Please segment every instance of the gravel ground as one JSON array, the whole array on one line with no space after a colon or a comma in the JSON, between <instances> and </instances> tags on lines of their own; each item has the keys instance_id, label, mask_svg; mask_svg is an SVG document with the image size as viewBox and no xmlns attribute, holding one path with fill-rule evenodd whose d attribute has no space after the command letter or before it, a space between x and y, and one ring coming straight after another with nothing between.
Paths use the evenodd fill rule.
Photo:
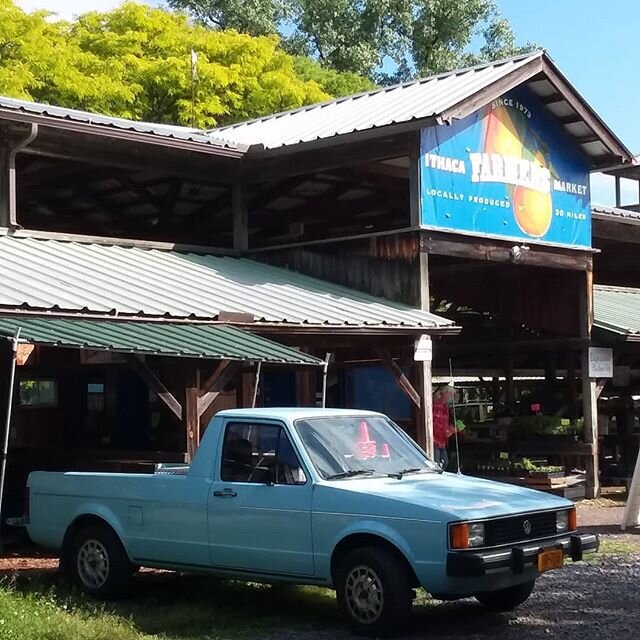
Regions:
<instances>
[{"instance_id":1,"label":"gravel ground","mask_svg":"<svg viewBox=\"0 0 640 640\"><path fill-rule=\"evenodd\" d=\"M514 612L505 614L488 613L472 599L451 603L435 603L415 607L412 622L406 639L433 638L440 640L472 640L498 637L502 640L536 640L542 638L560 638L564 640L597 640L612 638L616 640L635 640L639 637L640 621L640 554L602 558L593 564L579 564L568 566L562 571L549 572L540 578L532 595L527 602ZM261 640L350 640L352 636L342 630L297 630L272 634Z\"/></svg>"}]
</instances>

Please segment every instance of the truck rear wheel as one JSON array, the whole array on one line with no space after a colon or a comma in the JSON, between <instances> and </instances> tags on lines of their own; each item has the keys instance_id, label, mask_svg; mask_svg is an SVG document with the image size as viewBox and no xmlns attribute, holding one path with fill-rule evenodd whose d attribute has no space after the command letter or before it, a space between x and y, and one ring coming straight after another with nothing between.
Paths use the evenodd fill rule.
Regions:
<instances>
[{"instance_id":1,"label":"truck rear wheel","mask_svg":"<svg viewBox=\"0 0 640 640\"><path fill-rule=\"evenodd\" d=\"M527 582L495 591L484 592L476 594L475 598L490 611L497 612L509 612L525 602L531 594L535 585L535 579Z\"/></svg>"},{"instance_id":2,"label":"truck rear wheel","mask_svg":"<svg viewBox=\"0 0 640 640\"><path fill-rule=\"evenodd\" d=\"M74 537L70 554L65 561L66 565L65 569L71 576L76 584L85 592L98 598L109 599L120 597L127 593L134 570L118 537L109 527L96 524L91 524L79 530Z\"/></svg>"},{"instance_id":3,"label":"truck rear wheel","mask_svg":"<svg viewBox=\"0 0 640 640\"><path fill-rule=\"evenodd\" d=\"M388 637L399 634L409 621L413 597L409 572L405 564L395 555L384 549L372 547L364 547L350 552L339 565L336 574L336 588L338 603L349 625L354 632L363 635L379 637Z\"/></svg>"}]
</instances>

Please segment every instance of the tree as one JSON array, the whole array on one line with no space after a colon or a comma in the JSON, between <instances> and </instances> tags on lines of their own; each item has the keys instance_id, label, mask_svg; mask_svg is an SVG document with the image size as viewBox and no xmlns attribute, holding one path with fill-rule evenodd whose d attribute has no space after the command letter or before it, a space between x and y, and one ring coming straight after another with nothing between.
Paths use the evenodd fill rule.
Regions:
<instances>
[{"instance_id":1,"label":"tree","mask_svg":"<svg viewBox=\"0 0 640 640\"><path fill-rule=\"evenodd\" d=\"M193 121L197 127L206 128L293 108L331 98L333 91L354 92L370 85L361 78L324 69L317 64L285 53L275 35L255 37L235 31L215 31L189 22L187 16L131 2L107 13L87 12L72 22L48 22L45 12L26 14L8 0L0 0L0 94L140 120L188 125ZM195 100L192 105L191 49L197 53Z\"/></svg>"},{"instance_id":2,"label":"tree","mask_svg":"<svg viewBox=\"0 0 640 640\"><path fill-rule=\"evenodd\" d=\"M313 56L325 66L338 71L356 73L383 83L446 71L472 63L510 56L533 49L533 45L518 46L509 23L500 16L494 0L345 0L250 0L248 15L246 11L247 2L233 0L168 0L171 7L189 11L194 18L212 27L232 26L250 33L279 32L286 50L299 55ZM478 39L479 47L474 51L471 46Z\"/></svg>"}]
</instances>

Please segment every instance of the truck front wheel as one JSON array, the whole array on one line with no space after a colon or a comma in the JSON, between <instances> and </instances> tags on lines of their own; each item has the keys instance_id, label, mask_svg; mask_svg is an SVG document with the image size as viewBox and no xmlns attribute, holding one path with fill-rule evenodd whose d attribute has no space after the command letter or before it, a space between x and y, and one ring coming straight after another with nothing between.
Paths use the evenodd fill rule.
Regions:
<instances>
[{"instance_id":1,"label":"truck front wheel","mask_svg":"<svg viewBox=\"0 0 640 640\"><path fill-rule=\"evenodd\" d=\"M507 612L514 609L526 601L534 589L535 583L535 579L527 582L499 590L479 593L475 595L476 599L489 610L495 612Z\"/></svg>"},{"instance_id":2,"label":"truck front wheel","mask_svg":"<svg viewBox=\"0 0 640 640\"><path fill-rule=\"evenodd\" d=\"M106 599L116 598L125 595L128 589L134 570L117 535L109 527L96 524L91 524L78 531L73 540L72 547L72 552L67 560L67 570L73 578L75 583L85 592L96 597Z\"/></svg>"},{"instance_id":3,"label":"truck front wheel","mask_svg":"<svg viewBox=\"0 0 640 640\"><path fill-rule=\"evenodd\" d=\"M387 637L399 634L406 625L410 616L413 597L410 575L405 563L394 554L384 549L373 547L363 547L350 552L339 565L336 572L336 588L338 603L350 627L358 634L379 637Z\"/></svg>"}]
</instances>

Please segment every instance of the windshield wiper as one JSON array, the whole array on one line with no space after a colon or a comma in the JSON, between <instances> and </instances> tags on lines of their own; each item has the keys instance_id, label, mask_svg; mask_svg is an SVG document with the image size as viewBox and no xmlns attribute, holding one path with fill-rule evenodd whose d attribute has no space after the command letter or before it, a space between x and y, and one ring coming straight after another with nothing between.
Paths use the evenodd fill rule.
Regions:
<instances>
[{"instance_id":1,"label":"windshield wiper","mask_svg":"<svg viewBox=\"0 0 640 640\"><path fill-rule=\"evenodd\" d=\"M408 474L421 472L425 471L435 471L425 467L419 467L421 468L414 467L416 468L407 468L400 470L396 472L391 472L387 473L388 476L394 478L398 479L402 479L403 476ZM434 472L441 473L441 471L436 471Z\"/></svg>"},{"instance_id":2,"label":"windshield wiper","mask_svg":"<svg viewBox=\"0 0 640 640\"><path fill-rule=\"evenodd\" d=\"M352 477L360 475L370 475L377 472L373 469L358 469L354 470L350 470L338 473L331 475L326 478L328 480L338 479Z\"/></svg>"}]
</instances>

